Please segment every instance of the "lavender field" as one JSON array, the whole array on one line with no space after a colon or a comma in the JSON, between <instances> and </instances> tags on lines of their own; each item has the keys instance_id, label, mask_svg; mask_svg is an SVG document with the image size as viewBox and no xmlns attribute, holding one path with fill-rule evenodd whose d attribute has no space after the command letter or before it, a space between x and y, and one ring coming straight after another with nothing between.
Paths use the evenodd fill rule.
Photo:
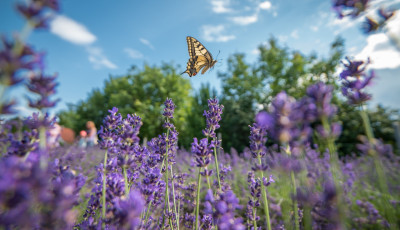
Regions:
<instances>
[{"instance_id":1,"label":"lavender field","mask_svg":"<svg viewBox=\"0 0 400 230\"><path fill-rule=\"evenodd\" d=\"M208 94L206 108L190 118L200 126L201 132L188 132L182 120L182 97L172 95L160 99L159 105L151 102L139 106L153 108L158 116L153 120L161 124L154 136L144 135L152 124L146 114L142 116L140 112L126 113L126 107L107 107L98 125L98 143L93 146L83 146L77 141L70 143L51 140L51 133L59 119L49 113L59 101L56 97L57 75L47 75L43 53L37 51L26 42L28 35L35 30L48 28L49 12L57 12L60 4L55 0L34 0L17 3L17 9L27 21L27 27L17 36L3 36L0 48L1 94L24 84L30 93L27 102L29 107L37 111L29 116L17 117L17 101L24 99L1 97L0 105L1 117L0 123L0 229L199 229L205 230L288 229L400 229L400 156L395 144L380 136L388 126L382 123L377 127L366 106L374 96L367 91L377 74L368 67L372 61L343 58L331 68L335 79L315 78L303 87L303 92L282 90L270 97L266 106L250 114L250 122L246 123L245 132L227 133L222 132L224 120L235 116L226 97ZM341 139L348 131L346 120L340 120L343 109L340 100L355 111L360 124L357 142L346 142ZM369 1L333 1L333 7L342 17L358 15ZM370 22L370 29L377 30L386 22ZM382 19L389 20L395 13L381 11ZM246 145L239 151L234 148L243 138ZM63 119L71 120L80 118L64 113ZM348 145L355 151L343 152ZM242 97L233 97L238 104ZM241 125L244 119L231 124ZM350 9L353 15L345 15ZM191 143L185 146L186 139Z\"/></svg>"}]
</instances>

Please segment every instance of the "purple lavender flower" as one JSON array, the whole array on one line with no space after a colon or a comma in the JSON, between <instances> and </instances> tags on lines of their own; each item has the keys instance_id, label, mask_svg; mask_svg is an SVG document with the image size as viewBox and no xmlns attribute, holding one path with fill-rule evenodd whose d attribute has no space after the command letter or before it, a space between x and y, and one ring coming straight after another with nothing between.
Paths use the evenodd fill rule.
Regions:
<instances>
[{"instance_id":1,"label":"purple lavender flower","mask_svg":"<svg viewBox=\"0 0 400 230\"><path fill-rule=\"evenodd\" d=\"M175 108L175 106L172 100L167 98L164 104L165 106L163 114L163 116L167 118L167 119L171 119L175 118L173 116Z\"/></svg>"},{"instance_id":2,"label":"purple lavender flower","mask_svg":"<svg viewBox=\"0 0 400 230\"><path fill-rule=\"evenodd\" d=\"M250 148L253 158L256 158L265 156L266 152L266 148L265 144L267 140L266 135L266 128L254 122L253 127L249 125L250 129ZM265 121L263 119L259 119L262 120L259 122L261 122ZM262 112L258 113L262 115ZM260 117L260 115L257 116Z\"/></svg>"},{"instance_id":3,"label":"purple lavender flower","mask_svg":"<svg viewBox=\"0 0 400 230\"><path fill-rule=\"evenodd\" d=\"M312 101L316 108L316 117L320 118L324 116L328 118L331 117L336 114L337 109L336 106L332 105L331 103L333 92L333 86L329 85L326 85L322 82L320 82L313 85L312 85L307 88L307 95Z\"/></svg>"},{"instance_id":4,"label":"purple lavender flower","mask_svg":"<svg viewBox=\"0 0 400 230\"><path fill-rule=\"evenodd\" d=\"M56 93L55 88L59 84L55 82L57 75L51 76L46 76L42 74L33 74L35 75L31 76L27 85L28 90L38 95L40 97L36 100L32 99L29 99L29 106L41 110L48 108L54 107L56 104L60 99L59 99L52 101L48 98Z\"/></svg>"},{"instance_id":5,"label":"purple lavender flower","mask_svg":"<svg viewBox=\"0 0 400 230\"><path fill-rule=\"evenodd\" d=\"M120 140L116 133L116 129L120 126L122 121L122 117L121 114L117 114L118 110L116 107L112 107L114 108L108 112L111 113L105 117L103 121L103 124L98 132L99 138L98 145L99 143L100 148L105 149L109 149L111 153L112 152L117 152L116 148Z\"/></svg>"},{"instance_id":6,"label":"purple lavender flower","mask_svg":"<svg viewBox=\"0 0 400 230\"><path fill-rule=\"evenodd\" d=\"M206 214L212 215L213 220L215 225L218 226L218 229L225 230L244 230L245 226L242 223L242 217L236 217L235 214L236 210L241 208L239 201L236 197L234 193L230 190L223 192L217 195L217 198L214 198L212 190L208 190L205 199L206 200L205 205L205 210L204 210Z\"/></svg>"},{"instance_id":7,"label":"purple lavender flower","mask_svg":"<svg viewBox=\"0 0 400 230\"><path fill-rule=\"evenodd\" d=\"M367 34L377 31L380 27L380 24L376 20L372 18L367 16L365 20L362 25L362 31Z\"/></svg>"},{"instance_id":8,"label":"purple lavender flower","mask_svg":"<svg viewBox=\"0 0 400 230\"><path fill-rule=\"evenodd\" d=\"M374 139L373 143L370 142L367 137L363 136L360 136L359 138L362 143L361 144L357 144L357 148L363 153L367 155L371 153L372 151L377 153L381 156L387 157L390 159L393 153L392 146L389 144L384 144L382 140Z\"/></svg>"},{"instance_id":9,"label":"purple lavender flower","mask_svg":"<svg viewBox=\"0 0 400 230\"><path fill-rule=\"evenodd\" d=\"M70 229L73 227L77 213L72 208L78 203L80 190L85 182L85 178L80 175L76 176L68 167L62 165L57 161L52 164L47 169L40 165L39 157L31 157L26 160L14 156L10 156L0 159L0 205L2 208L0 215L0 226L7 228L30 229L38 228L43 229L49 229L53 228L62 229ZM29 155L44 155L39 150Z\"/></svg>"},{"instance_id":10,"label":"purple lavender flower","mask_svg":"<svg viewBox=\"0 0 400 230\"><path fill-rule=\"evenodd\" d=\"M347 16L357 17L357 16L367 8L367 5L369 0L333 0L333 6L334 10L338 13L338 17L341 18Z\"/></svg>"},{"instance_id":11,"label":"purple lavender flower","mask_svg":"<svg viewBox=\"0 0 400 230\"><path fill-rule=\"evenodd\" d=\"M32 25L36 28L46 28L48 27L47 22L51 17L45 13L50 9L55 11L59 11L59 5L58 0L31 0L26 4L18 3L17 6L18 11L28 20L30 21Z\"/></svg>"},{"instance_id":12,"label":"purple lavender flower","mask_svg":"<svg viewBox=\"0 0 400 230\"><path fill-rule=\"evenodd\" d=\"M379 19L375 19L369 16L367 16L363 24L362 28L363 32L367 34L377 31L384 26L387 21L388 20L394 15L394 11L386 10L385 10L382 8L381 7L378 11L378 13Z\"/></svg>"},{"instance_id":13,"label":"purple lavender flower","mask_svg":"<svg viewBox=\"0 0 400 230\"><path fill-rule=\"evenodd\" d=\"M250 191L250 195L249 200L247 204L247 217L251 222L256 221L257 221L261 218L255 214L257 213L255 212L256 208L260 206L261 188L261 183L260 179L256 179L253 172L252 171L248 173L249 187Z\"/></svg>"},{"instance_id":14,"label":"purple lavender flower","mask_svg":"<svg viewBox=\"0 0 400 230\"><path fill-rule=\"evenodd\" d=\"M203 130L203 134L207 137L217 138L216 137L216 135L215 130L219 128L220 127L219 122L221 119L222 109L223 111L224 106L219 104L219 102L217 98L213 98L215 99L209 99L208 102L209 110L204 112L203 116L207 117L206 118L206 129Z\"/></svg>"},{"instance_id":15,"label":"purple lavender flower","mask_svg":"<svg viewBox=\"0 0 400 230\"><path fill-rule=\"evenodd\" d=\"M333 90L333 86L327 85L321 82L312 85L307 88L307 96L309 97L303 99L304 103L308 104L308 111L311 113L309 117L310 121L316 120L317 118L323 122L327 122L335 115L337 110L336 106L331 104ZM328 130L322 125L319 125L315 128L320 136L326 139L330 137L335 138L339 136L341 132L341 126L337 123L333 123Z\"/></svg>"},{"instance_id":16,"label":"purple lavender flower","mask_svg":"<svg viewBox=\"0 0 400 230\"><path fill-rule=\"evenodd\" d=\"M371 81L375 76L374 70L373 72L372 70L368 76L365 72L365 67L370 63L369 59L365 64L365 65L361 67L364 63L363 61L352 61L348 58L346 58L349 63L348 64L344 64L346 68L340 75L340 77L342 80L342 92L344 96L348 98L350 104L354 104L356 105L361 104L371 99L371 95L363 91L365 87L370 84Z\"/></svg>"},{"instance_id":17,"label":"purple lavender flower","mask_svg":"<svg viewBox=\"0 0 400 230\"><path fill-rule=\"evenodd\" d=\"M211 157L213 153L213 147L215 147L211 144L208 144L208 139L206 138L201 139L199 144L197 138L194 138L194 141L193 141L191 150L196 156L197 167L205 168L211 161Z\"/></svg>"},{"instance_id":18,"label":"purple lavender flower","mask_svg":"<svg viewBox=\"0 0 400 230\"><path fill-rule=\"evenodd\" d=\"M142 123L141 118L135 114L136 115L133 115L127 114L127 118L122 120L120 125L115 132L119 134L120 142L119 142L121 150L128 150L129 152L130 147L131 147L138 144L140 140L138 136Z\"/></svg>"},{"instance_id":19,"label":"purple lavender flower","mask_svg":"<svg viewBox=\"0 0 400 230\"><path fill-rule=\"evenodd\" d=\"M121 228L128 229L132 230L137 229L141 222L140 216L142 211L144 207L144 202L142 197L140 193L132 190L127 198L118 198L113 201L113 209L114 217L113 221L117 228Z\"/></svg>"},{"instance_id":20,"label":"purple lavender flower","mask_svg":"<svg viewBox=\"0 0 400 230\"><path fill-rule=\"evenodd\" d=\"M1 39L2 46L0 52L0 83L6 85L11 86L15 85L19 83L24 79L18 78L17 73L20 70L33 70L38 64L40 60L37 55L29 45L23 45L16 37L15 41L10 41L5 38L7 37L2 36ZM17 55L14 50L17 45L22 47L20 52Z\"/></svg>"},{"instance_id":21,"label":"purple lavender flower","mask_svg":"<svg viewBox=\"0 0 400 230\"><path fill-rule=\"evenodd\" d=\"M356 205L360 208L363 213L367 214L367 217L357 217L353 219L354 222L362 226L366 226L377 225L383 228L388 228L389 226L388 222L383 218L373 204L367 201L361 200L356 200Z\"/></svg>"},{"instance_id":22,"label":"purple lavender flower","mask_svg":"<svg viewBox=\"0 0 400 230\"><path fill-rule=\"evenodd\" d=\"M289 96L284 92L280 92L272 101L269 113L261 112L256 117L257 122L261 127L265 127L268 134L271 138L283 144L289 144L294 152L294 147L304 144L304 142L308 140L312 130L309 125L309 105L301 102L296 102L294 98Z\"/></svg>"}]
</instances>

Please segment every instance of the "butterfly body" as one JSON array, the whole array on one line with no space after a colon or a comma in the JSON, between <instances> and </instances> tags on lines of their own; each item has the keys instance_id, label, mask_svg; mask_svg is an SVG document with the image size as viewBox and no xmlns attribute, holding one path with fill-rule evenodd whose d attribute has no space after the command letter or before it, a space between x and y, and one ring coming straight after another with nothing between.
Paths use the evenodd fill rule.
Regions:
<instances>
[{"instance_id":1,"label":"butterfly body","mask_svg":"<svg viewBox=\"0 0 400 230\"><path fill-rule=\"evenodd\" d=\"M188 48L189 54L189 59L187 63L187 69L181 74L187 73L190 77L198 75L196 74L201 71L201 74L203 74L208 70L214 66L217 61L213 59L213 58L210 52L196 39L192 37L188 36L187 39Z\"/></svg>"}]
</instances>

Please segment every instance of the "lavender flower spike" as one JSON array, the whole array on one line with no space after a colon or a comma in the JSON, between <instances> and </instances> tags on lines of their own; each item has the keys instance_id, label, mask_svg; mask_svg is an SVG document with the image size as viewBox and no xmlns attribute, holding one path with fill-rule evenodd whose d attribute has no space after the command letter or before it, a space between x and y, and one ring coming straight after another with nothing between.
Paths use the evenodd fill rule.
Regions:
<instances>
[{"instance_id":1,"label":"lavender flower spike","mask_svg":"<svg viewBox=\"0 0 400 230\"><path fill-rule=\"evenodd\" d=\"M369 85L373 78L375 78L375 74L372 70L368 76L365 72L366 67L369 63L369 59L364 66L360 68L360 66L365 62L359 61L352 61L347 58L349 64L344 64L346 68L340 75L342 82L342 92L344 96L348 98L350 104L358 105L363 103L371 99L371 95L365 92L364 93L364 88Z\"/></svg>"},{"instance_id":2,"label":"lavender flower spike","mask_svg":"<svg viewBox=\"0 0 400 230\"><path fill-rule=\"evenodd\" d=\"M215 99L209 99L208 102L209 110L204 112L203 116L207 117L206 118L206 123L207 127L204 131L203 129L203 133L206 137L210 137L215 138L216 136L215 130L219 128L220 128L219 122L221 118L222 111L224 107L223 105L218 104L219 102L217 98L213 98Z\"/></svg>"}]
</instances>

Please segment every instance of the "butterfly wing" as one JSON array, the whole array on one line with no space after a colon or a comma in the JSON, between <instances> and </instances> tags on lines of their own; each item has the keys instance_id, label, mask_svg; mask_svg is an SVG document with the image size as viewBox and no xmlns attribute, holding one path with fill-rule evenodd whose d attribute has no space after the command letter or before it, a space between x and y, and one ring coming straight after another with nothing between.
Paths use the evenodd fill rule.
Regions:
<instances>
[{"instance_id":1,"label":"butterfly wing","mask_svg":"<svg viewBox=\"0 0 400 230\"><path fill-rule=\"evenodd\" d=\"M187 64L187 68L185 72L182 73L188 73L189 77L195 76L199 71L203 74L217 62L216 60L213 60L211 53L209 53L207 49L196 39L192 37L188 36L187 39L188 49L190 58Z\"/></svg>"},{"instance_id":2,"label":"butterfly wing","mask_svg":"<svg viewBox=\"0 0 400 230\"><path fill-rule=\"evenodd\" d=\"M190 77L195 76L197 73L198 72L195 67L197 57L196 59L196 57L194 58L190 58L187 63L187 66L186 71L185 71L182 73L181 74L187 73Z\"/></svg>"}]
</instances>

